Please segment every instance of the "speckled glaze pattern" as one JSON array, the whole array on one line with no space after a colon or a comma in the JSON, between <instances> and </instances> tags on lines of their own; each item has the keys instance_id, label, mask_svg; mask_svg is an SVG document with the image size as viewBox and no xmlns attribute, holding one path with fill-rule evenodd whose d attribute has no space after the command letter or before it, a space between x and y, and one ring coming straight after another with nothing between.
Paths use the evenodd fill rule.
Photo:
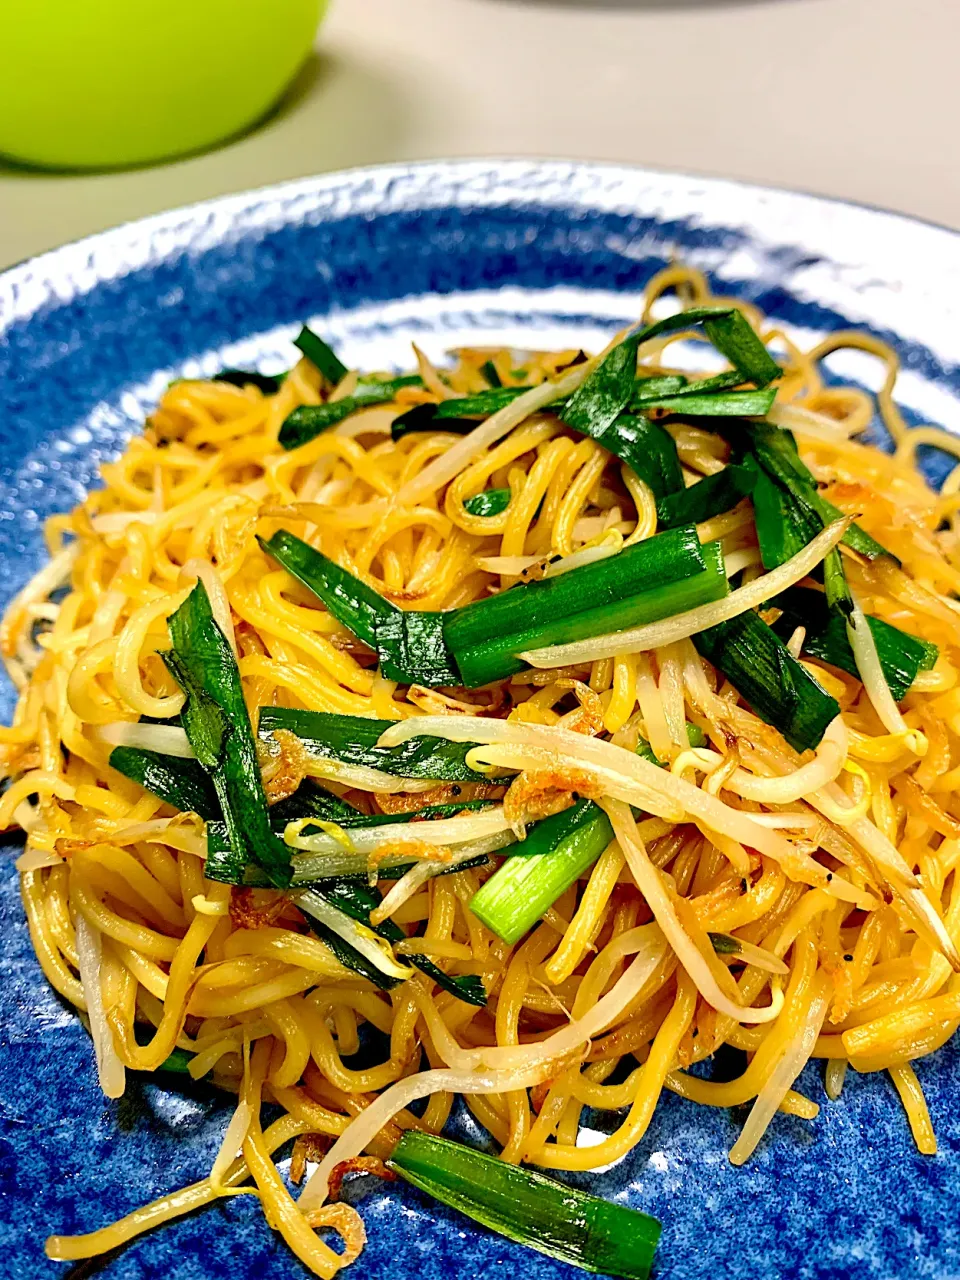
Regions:
<instances>
[{"instance_id":1,"label":"speckled glaze pattern","mask_svg":"<svg viewBox=\"0 0 960 1280\"><path fill-rule=\"evenodd\" d=\"M432 164L343 173L208 203L126 226L38 258L0 276L0 600L6 601L42 562L42 519L76 503L141 422L170 378L245 362L271 372L292 363L291 335L310 317L350 363L380 368L405 366L411 336L435 356L463 341L594 346L635 314L644 281L675 256L704 268L718 290L752 300L806 339L855 324L895 342L905 364L898 392L910 421L934 421L960 432L960 236L878 211L723 182L596 165L497 160ZM807 1068L801 1085L823 1108L814 1123L780 1115L751 1163L735 1171L725 1157L746 1112L710 1111L667 1094L638 1150L614 1168L575 1181L663 1219L658 1280L952 1280L960 1275L960 1112L955 1103L959 1051L952 1044L918 1066L941 1145L937 1158L917 1156L893 1088L885 1078L850 1075L840 1102L827 1102L818 1066ZM14 1280L91 1275L47 1263L41 1248L47 1233L87 1231L207 1173L230 1108L205 1087L167 1088L135 1076L120 1103L106 1103L98 1093L89 1039L75 1015L48 989L33 956L17 893L13 844L0 851L0 1259ZM573 1269L507 1243L404 1187L354 1189L371 1241L351 1277L480 1280L522 1267L529 1280L572 1278ZM103 1264L111 1280L225 1280L249 1274L267 1280L306 1275L245 1196L152 1234ZM846 356L831 366L837 375L876 384L871 361ZM598 1141L622 1116L587 1113L582 1142ZM460 1112L450 1130L481 1145L487 1137ZM924 457L932 479L943 477L944 460ZM0 711L10 712L13 694L5 686Z\"/></svg>"}]
</instances>

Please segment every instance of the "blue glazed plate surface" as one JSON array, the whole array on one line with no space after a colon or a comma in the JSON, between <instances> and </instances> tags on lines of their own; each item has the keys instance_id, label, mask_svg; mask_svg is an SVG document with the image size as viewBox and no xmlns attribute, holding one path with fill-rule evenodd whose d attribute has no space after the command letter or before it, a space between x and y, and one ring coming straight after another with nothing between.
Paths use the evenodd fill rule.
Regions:
<instances>
[{"instance_id":1,"label":"blue glazed plate surface","mask_svg":"<svg viewBox=\"0 0 960 1280\"><path fill-rule=\"evenodd\" d=\"M293 361L290 338L310 318L350 364L378 368L407 366L411 337L435 357L461 343L596 347L637 313L643 284L676 256L707 270L717 291L751 299L803 340L854 325L892 341L905 364L897 392L910 422L933 421L960 432L960 235L882 212L735 184L597 165L519 161L442 163L335 175L221 200L133 224L52 253L0 275L0 599L5 602L42 562L42 519L74 505L137 428L170 378L240 364L275 372ZM659 1216L665 1225L656 1275L662 1280L813 1280L949 1280L960 1275L960 1110L956 1105L958 1051L952 1044L918 1066L941 1146L935 1159L917 1155L892 1086L883 1076L850 1076L840 1102L826 1101L819 1068L808 1067L800 1084L823 1108L815 1123L779 1115L755 1157L740 1171L726 1160L744 1115L699 1108L666 1094L642 1143L626 1161L579 1184ZM202 1087L178 1092L135 1077L119 1104L105 1104L97 1089L89 1039L74 1014L48 989L33 957L16 890L12 845L0 854L0 1259L15 1280L69 1274L42 1256L47 1233L91 1230L207 1173L220 1140L229 1108ZM350 1274L364 1280L417 1274L425 1280L502 1276L521 1266L530 1280L559 1280L575 1271L481 1231L407 1188L391 1186L359 1197L371 1243ZM284 1279L306 1274L267 1227L251 1198L242 1196L145 1238L105 1263L111 1280ZM830 364L835 375L877 386L875 362L849 355ZM581 1142L596 1142L623 1117L588 1114ZM923 458L933 480L942 479L948 464L941 454ZM479 1144L486 1136L461 1115L456 1131ZM14 701L5 687L0 708L8 716Z\"/></svg>"}]
</instances>

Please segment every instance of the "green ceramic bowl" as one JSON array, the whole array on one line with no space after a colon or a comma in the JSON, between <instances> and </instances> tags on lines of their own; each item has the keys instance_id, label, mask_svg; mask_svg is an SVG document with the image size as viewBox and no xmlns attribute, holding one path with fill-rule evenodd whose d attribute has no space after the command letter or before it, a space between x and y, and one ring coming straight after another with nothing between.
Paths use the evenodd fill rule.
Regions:
<instances>
[{"instance_id":1,"label":"green ceramic bowl","mask_svg":"<svg viewBox=\"0 0 960 1280\"><path fill-rule=\"evenodd\" d=\"M0 153L18 161L48 167L96 168L140 164L204 148L255 123L277 101L307 56L327 0L0 0Z\"/></svg>"}]
</instances>

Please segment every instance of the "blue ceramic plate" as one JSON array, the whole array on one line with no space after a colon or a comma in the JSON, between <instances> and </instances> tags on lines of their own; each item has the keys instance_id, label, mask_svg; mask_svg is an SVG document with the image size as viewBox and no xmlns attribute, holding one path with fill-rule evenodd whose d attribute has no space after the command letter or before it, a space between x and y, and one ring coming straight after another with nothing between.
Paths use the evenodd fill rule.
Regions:
<instances>
[{"instance_id":1,"label":"blue ceramic plate","mask_svg":"<svg viewBox=\"0 0 960 1280\"><path fill-rule=\"evenodd\" d=\"M790 193L607 166L500 161L433 164L335 175L212 202L136 223L48 254L0 276L0 596L5 601L40 564L42 519L74 505L94 482L100 462L117 454L172 376L211 373L226 363L277 371L292 362L291 336L310 319L351 364L379 368L408 365L411 337L435 356L460 343L596 347L637 313L644 281L676 256L704 268L719 291L749 298L806 340L852 324L894 343L905 362L898 393L909 417L960 429L960 236L888 214ZM960 1110L956 1105L957 1048L949 1046L918 1066L940 1141L938 1157L917 1156L892 1086L883 1076L849 1077L841 1102L827 1102L817 1066L807 1068L802 1087L823 1106L815 1123L779 1115L755 1157L740 1171L726 1161L743 1115L699 1108L666 1094L641 1145L626 1161L580 1183L663 1219L659 1280L770 1280L790 1276L836 1280L946 1279L960 1274ZM134 1076L123 1101L106 1105L97 1088L89 1039L77 1019L48 989L33 957L16 890L12 846L0 859L0 1256L6 1274L22 1279L62 1274L41 1252L47 1233L86 1231L207 1173L222 1135L228 1107L207 1090L175 1091ZM360 1197L371 1243L352 1273L359 1280L402 1276L479 1278L522 1267L531 1280L572 1278L572 1269L511 1245L401 1186ZM104 1264L112 1280L257 1277L272 1280L305 1274L245 1196L153 1234ZM875 386L877 373L869 359L833 363L835 374ZM588 1115L581 1142L598 1141L621 1117ZM481 1144L486 1136L461 1117L459 1133ZM935 479L946 467L935 454L924 461Z\"/></svg>"}]
</instances>

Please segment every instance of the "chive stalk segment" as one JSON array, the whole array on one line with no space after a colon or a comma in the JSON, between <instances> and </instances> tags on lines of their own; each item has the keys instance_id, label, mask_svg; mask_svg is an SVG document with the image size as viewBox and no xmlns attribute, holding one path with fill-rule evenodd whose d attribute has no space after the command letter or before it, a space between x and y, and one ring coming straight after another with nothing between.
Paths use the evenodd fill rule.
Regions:
<instances>
[{"instance_id":1,"label":"chive stalk segment","mask_svg":"<svg viewBox=\"0 0 960 1280\"><path fill-rule=\"evenodd\" d=\"M669 616L727 594L728 588L722 556L718 544L701 545L693 527L687 527L659 534L612 557L538 582L523 584L445 615L444 634L466 686L477 687L524 669L524 662L515 655L530 649L582 639Z\"/></svg>"},{"instance_id":2,"label":"chive stalk segment","mask_svg":"<svg viewBox=\"0 0 960 1280\"><path fill-rule=\"evenodd\" d=\"M341 880L325 888L326 898L340 910L355 920L369 926L370 913L382 902L378 891L367 884L356 880ZM408 957L410 963L446 991L466 1003L479 1007L485 1007L487 994L479 975L449 975L428 957L416 955ZM408 937L396 922L389 919L374 927L374 932L391 944L403 941ZM468 864L460 864L460 870Z\"/></svg>"},{"instance_id":3,"label":"chive stalk segment","mask_svg":"<svg viewBox=\"0 0 960 1280\"><path fill-rule=\"evenodd\" d=\"M360 410L394 401L398 391L406 387L423 385L419 375L405 375L386 379L375 379L359 382L352 395L317 405L303 405L294 409L283 422L278 438L281 446L288 451L298 448L326 430L338 424Z\"/></svg>"},{"instance_id":4,"label":"chive stalk segment","mask_svg":"<svg viewBox=\"0 0 960 1280\"><path fill-rule=\"evenodd\" d=\"M684 311L631 332L611 350L573 395L560 416L573 429L597 439L612 426L634 397L638 350L643 343L661 335L701 329L714 346L730 361L742 381L750 381L761 390L783 373L741 312L734 308L699 307Z\"/></svg>"},{"instance_id":5,"label":"chive stalk segment","mask_svg":"<svg viewBox=\"0 0 960 1280\"><path fill-rule=\"evenodd\" d=\"M512 855L470 900L470 910L499 937L510 945L518 941L571 885L593 865L613 837L612 827L605 813L593 801L581 800L571 807L538 823L526 840L511 848Z\"/></svg>"},{"instance_id":6,"label":"chive stalk segment","mask_svg":"<svg viewBox=\"0 0 960 1280\"><path fill-rule=\"evenodd\" d=\"M337 385L349 371L330 346L318 335L307 326L303 326L298 336L294 340L294 344L330 384Z\"/></svg>"},{"instance_id":7,"label":"chive stalk segment","mask_svg":"<svg viewBox=\"0 0 960 1280\"><path fill-rule=\"evenodd\" d=\"M732 509L739 501L753 493L758 473L749 467L730 464L718 473L703 478L683 490L665 495L656 502L659 525L663 530L687 524L699 524Z\"/></svg>"},{"instance_id":8,"label":"chive stalk segment","mask_svg":"<svg viewBox=\"0 0 960 1280\"><path fill-rule=\"evenodd\" d=\"M507 488L484 490L465 500L464 507L470 515L484 517L493 517L501 514L508 508L511 498L511 491Z\"/></svg>"},{"instance_id":9,"label":"chive stalk segment","mask_svg":"<svg viewBox=\"0 0 960 1280\"><path fill-rule=\"evenodd\" d=\"M794 749L801 752L818 745L828 725L840 713L839 705L790 653L775 632L751 609L694 636L693 641L699 653L714 665L733 685L758 716L779 730Z\"/></svg>"},{"instance_id":10,"label":"chive stalk segment","mask_svg":"<svg viewBox=\"0 0 960 1280\"><path fill-rule=\"evenodd\" d=\"M257 371L232 368L223 368L213 377L213 381L223 382L241 388L251 384L265 395L276 394L286 376L286 374L266 375Z\"/></svg>"},{"instance_id":11,"label":"chive stalk segment","mask_svg":"<svg viewBox=\"0 0 960 1280\"><path fill-rule=\"evenodd\" d=\"M769 601L770 606L781 611L772 628L786 641L799 626L805 629L803 652L830 664L858 678L859 674L847 634L845 619L829 608L826 596L815 589L796 586ZM933 669L939 655L938 647L874 617L868 617L867 621L874 638L886 681L896 702L901 702L920 672Z\"/></svg>"},{"instance_id":12,"label":"chive stalk segment","mask_svg":"<svg viewBox=\"0 0 960 1280\"><path fill-rule=\"evenodd\" d=\"M392 722L369 718L279 707L265 707L261 710L259 730L262 735L278 729L287 729L301 739L309 754L350 764L377 769L398 777L453 782L489 782L488 777L468 768L465 757L474 744L449 742L443 739L428 737L413 738L395 747L378 747L376 743Z\"/></svg>"},{"instance_id":13,"label":"chive stalk segment","mask_svg":"<svg viewBox=\"0 0 960 1280\"><path fill-rule=\"evenodd\" d=\"M291 877L289 850L272 830L252 731L242 689L238 667L229 644L216 623L203 585L200 581L168 622L174 648L163 657L187 697L182 716L183 726L198 761L213 783L225 820L230 845L237 859L259 865L273 885L287 887Z\"/></svg>"},{"instance_id":14,"label":"chive stalk segment","mask_svg":"<svg viewBox=\"0 0 960 1280\"><path fill-rule=\"evenodd\" d=\"M417 1188L505 1237L590 1272L619 1276L629 1280L647 1280L662 1227L656 1219L561 1183L531 1169L511 1164L436 1136L408 1129L394 1150L387 1166Z\"/></svg>"},{"instance_id":15,"label":"chive stalk segment","mask_svg":"<svg viewBox=\"0 0 960 1280\"><path fill-rule=\"evenodd\" d=\"M459 673L447 649L444 634L444 614L401 610L361 580L289 532L280 529L269 541L260 540L261 548L317 596L340 623L377 652L385 677L399 682L449 687L461 684Z\"/></svg>"}]
</instances>

